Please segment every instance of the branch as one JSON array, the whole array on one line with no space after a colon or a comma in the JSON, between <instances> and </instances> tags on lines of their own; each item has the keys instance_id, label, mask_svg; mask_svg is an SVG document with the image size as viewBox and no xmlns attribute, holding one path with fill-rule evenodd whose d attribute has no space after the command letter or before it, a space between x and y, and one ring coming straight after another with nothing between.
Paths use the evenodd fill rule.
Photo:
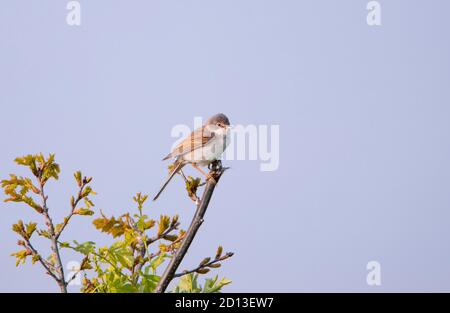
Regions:
<instances>
[{"instance_id":1,"label":"branch","mask_svg":"<svg viewBox=\"0 0 450 313\"><path fill-rule=\"evenodd\" d=\"M66 285L68 285L83 271L80 269L76 271L75 272L72 277L71 277L67 280Z\"/></svg>"},{"instance_id":2,"label":"branch","mask_svg":"<svg viewBox=\"0 0 450 313\"><path fill-rule=\"evenodd\" d=\"M55 233L56 240L58 240L61 234L75 213L76 208L79 202L84 198L83 195L84 188L85 188L92 178L87 179L85 176L82 181L77 197L74 201L71 201L71 210L64 220L60 229Z\"/></svg>"},{"instance_id":3,"label":"branch","mask_svg":"<svg viewBox=\"0 0 450 313\"><path fill-rule=\"evenodd\" d=\"M38 252L33 246L28 238L24 237L23 237L26 243L26 248L28 248L31 252L33 256L37 257L38 260L44 268L49 276L50 276L59 284L60 284L60 280L58 276L52 271L51 267L53 267L53 265L49 264L46 260L42 258Z\"/></svg>"},{"instance_id":4,"label":"branch","mask_svg":"<svg viewBox=\"0 0 450 313\"><path fill-rule=\"evenodd\" d=\"M209 179L204 190L202 198L198 205L192 221L183 241L168 265L155 289L155 293L164 293L170 283L175 276L176 271L186 254L197 232L204 220L204 216L217 183L226 169L222 167L220 161L215 161L209 174L213 177L215 181Z\"/></svg>"},{"instance_id":5,"label":"branch","mask_svg":"<svg viewBox=\"0 0 450 313\"><path fill-rule=\"evenodd\" d=\"M161 234L147 239L146 244L147 246L159 240L163 239L173 231L178 229L178 226L181 224L178 222L175 223L170 225L167 230L166 230Z\"/></svg>"},{"instance_id":6,"label":"branch","mask_svg":"<svg viewBox=\"0 0 450 313\"><path fill-rule=\"evenodd\" d=\"M65 280L64 271L62 262L59 250L57 239L55 232L55 228L52 220L48 212L47 201L47 197L44 192L44 183L40 176L40 190L39 194L42 198L42 202L43 214L46 220L46 224L48 228L50 236L51 244L51 250L55 256L56 270L59 274L59 278L57 282L60 287L62 293L67 293L67 286Z\"/></svg>"},{"instance_id":7,"label":"branch","mask_svg":"<svg viewBox=\"0 0 450 313\"><path fill-rule=\"evenodd\" d=\"M172 231L177 230L180 223L176 220L172 219L172 221L167 229L160 234L142 241L142 245L132 252L137 251L139 256L144 259L147 253L149 261L151 259L148 251L148 246L157 241L166 238ZM139 273L146 262L140 262L132 266L131 272L134 276L135 274L134 281L137 283ZM138 230L140 236L145 237L145 231ZM141 215L142 217L142 212Z\"/></svg>"},{"instance_id":8,"label":"branch","mask_svg":"<svg viewBox=\"0 0 450 313\"><path fill-rule=\"evenodd\" d=\"M235 254L231 252L228 252L223 256L213 260L204 264L199 265L199 266L192 270L187 271L187 270L180 273L175 274L174 277L175 278L181 277L188 274L194 273L200 271L198 270L206 269L212 265L213 265L220 262L225 260L233 256ZM218 263L217 267L221 266Z\"/></svg>"},{"instance_id":9,"label":"branch","mask_svg":"<svg viewBox=\"0 0 450 313\"><path fill-rule=\"evenodd\" d=\"M186 234L184 234L182 235L170 244L167 247L167 251L159 250L158 252L149 254L148 257L149 260L151 260L154 258L159 256L163 253L168 252L172 252L176 251L177 247L176 245L185 238Z\"/></svg>"}]
</instances>

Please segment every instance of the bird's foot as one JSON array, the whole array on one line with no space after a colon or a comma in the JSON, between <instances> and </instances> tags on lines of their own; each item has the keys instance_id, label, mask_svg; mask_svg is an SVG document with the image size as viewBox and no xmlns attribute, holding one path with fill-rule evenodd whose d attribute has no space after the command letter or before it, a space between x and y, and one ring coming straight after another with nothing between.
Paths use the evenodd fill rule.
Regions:
<instances>
[{"instance_id":1,"label":"bird's foot","mask_svg":"<svg viewBox=\"0 0 450 313\"><path fill-rule=\"evenodd\" d=\"M208 168L209 170L217 172L221 170L222 168L222 164L221 160L216 160L212 162L208 165Z\"/></svg>"}]
</instances>

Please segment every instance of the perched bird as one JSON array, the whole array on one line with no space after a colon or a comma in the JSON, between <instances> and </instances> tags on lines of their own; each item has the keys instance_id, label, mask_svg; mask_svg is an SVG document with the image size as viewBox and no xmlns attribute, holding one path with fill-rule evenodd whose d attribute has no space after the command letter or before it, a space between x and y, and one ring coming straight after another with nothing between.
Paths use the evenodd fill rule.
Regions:
<instances>
[{"instance_id":1,"label":"perched bird","mask_svg":"<svg viewBox=\"0 0 450 313\"><path fill-rule=\"evenodd\" d=\"M168 177L153 200L157 199L176 173L180 172L185 165L190 164L209 179L215 179L203 171L199 166L206 166L219 159L229 143L228 139L230 127L229 119L224 114L220 113L209 118L203 126L194 131L168 154L163 160L171 159L175 159L174 163Z\"/></svg>"}]
</instances>

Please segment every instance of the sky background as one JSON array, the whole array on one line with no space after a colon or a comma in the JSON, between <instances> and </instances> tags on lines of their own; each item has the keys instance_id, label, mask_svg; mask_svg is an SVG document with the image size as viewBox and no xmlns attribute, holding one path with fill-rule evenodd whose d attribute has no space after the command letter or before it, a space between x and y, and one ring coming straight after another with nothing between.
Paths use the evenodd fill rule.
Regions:
<instances>
[{"instance_id":1,"label":"sky background","mask_svg":"<svg viewBox=\"0 0 450 313\"><path fill-rule=\"evenodd\" d=\"M278 171L260 172L260 161L224 161L231 168L221 179L200 231L180 269L190 268L208 255L213 255L218 244L236 253L218 272L234 281L224 291L234 292L387 291L450 291L450 146L450 55L448 1L382 0L382 27L367 26L366 0L324 0L294 1L236 0L82 1L82 24L78 28L66 25L66 1L44 0L37 1L5 0L0 3L0 178L6 178L9 173L27 173L12 162L15 157L31 153L54 153L62 169L60 181L48 183L49 207L58 222L69 212L69 197L77 189L71 173L79 169L93 178L96 208L114 216L134 209L132 197L137 191L154 194L166 175L166 163L160 162L172 146L171 128L178 124L192 125L194 116L207 117L217 112L226 112L233 124L280 125L280 165ZM15 259L8 255L18 249L11 225L21 218L28 221L40 218L24 205L5 203L0 205L0 292L58 292L58 287L38 265L15 267ZM148 215L179 214L186 229L195 207L183 193L181 178L177 177L157 202L146 205ZM62 239L106 243L109 237L96 231L88 218L78 217L69 225ZM368 286L366 264L373 259L381 264L382 286ZM80 260L79 256L64 252L63 261Z\"/></svg>"}]
</instances>

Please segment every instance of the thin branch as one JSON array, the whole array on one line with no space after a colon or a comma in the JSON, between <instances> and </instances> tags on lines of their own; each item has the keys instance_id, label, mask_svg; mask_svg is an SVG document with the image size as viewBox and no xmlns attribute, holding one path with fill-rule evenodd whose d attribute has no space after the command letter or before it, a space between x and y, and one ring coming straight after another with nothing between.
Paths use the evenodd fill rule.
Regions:
<instances>
[{"instance_id":1,"label":"thin branch","mask_svg":"<svg viewBox=\"0 0 450 313\"><path fill-rule=\"evenodd\" d=\"M200 270L210 267L210 266L225 260L233 256L235 254L231 252L228 252L223 256L215 259L207 263L199 265L199 266L192 270L187 270L180 273L175 274L173 277L176 278L181 277L188 274L194 273Z\"/></svg>"},{"instance_id":2,"label":"thin branch","mask_svg":"<svg viewBox=\"0 0 450 313\"><path fill-rule=\"evenodd\" d=\"M159 240L163 239L173 231L178 229L180 223L176 222L169 225L168 229L163 232L162 234L149 238L145 241L143 241L143 247L141 247L137 250L143 260L146 254L148 255L148 259L149 261L156 256L160 256L161 250L157 253L153 254L149 254L149 250L148 246L153 243ZM146 262L140 262L133 267L132 272L133 275L137 274L134 279L137 284L138 275L145 263ZM178 238L169 245L169 248L172 247L184 237ZM144 233L140 234L144 236Z\"/></svg>"},{"instance_id":3,"label":"thin branch","mask_svg":"<svg viewBox=\"0 0 450 313\"><path fill-rule=\"evenodd\" d=\"M76 199L72 204L71 202L71 210L69 214L70 215L67 215L61 227L55 235L56 239L57 240L58 240L61 234L67 225L74 214L75 211L78 204L83 198L82 194L84 189L88 183L86 180L86 178L84 178Z\"/></svg>"},{"instance_id":4,"label":"thin branch","mask_svg":"<svg viewBox=\"0 0 450 313\"><path fill-rule=\"evenodd\" d=\"M48 212L47 201L47 197L44 192L44 184L39 176L40 184L40 191L39 193L42 199L43 214L46 220L46 224L48 228L50 236L51 243L51 247L52 251L55 256L56 270L59 274L59 278L57 281L62 293L67 293L67 286L65 280L64 271L59 249L54 226L53 222Z\"/></svg>"},{"instance_id":5,"label":"thin branch","mask_svg":"<svg viewBox=\"0 0 450 313\"><path fill-rule=\"evenodd\" d=\"M85 254L85 256L88 256L88 254L91 254L102 260L112 266L114 270L118 273L122 273L121 272L117 267L117 264L116 264L100 254L96 253L95 251L91 251L87 254ZM77 251L75 247L74 247L69 244L69 245L66 246L67 248L72 250ZM59 241L58 243L60 243Z\"/></svg>"},{"instance_id":6,"label":"thin branch","mask_svg":"<svg viewBox=\"0 0 450 313\"><path fill-rule=\"evenodd\" d=\"M184 234L182 235L170 244L167 247L167 251L164 251L165 252L174 252L177 248L176 249L176 244L177 244L185 238L186 234ZM159 250L159 251L155 253L151 253L148 257L149 260L151 260L156 257L160 256L163 252L162 250Z\"/></svg>"},{"instance_id":7,"label":"thin branch","mask_svg":"<svg viewBox=\"0 0 450 313\"><path fill-rule=\"evenodd\" d=\"M204 220L204 216L217 183L224 172L227 168L222 168L220 161L215 161L209 174L215 179L213 180L208 180L204 190L202 198L197 207L194 217L183 241L168 265L155 289L155 293L164 293L170 283L174 277L175 273L186 254L197 232Z\"/></svg>"},{"instance_id":8,"label":"thin branch","mask_svg":"<svg viewBox=\"0 0 450 313\"><path fill-rule=\"evenodd\" d=\"M37 256L39 261L46 271L46 273L50 276L59 284L60 284L60 280L59 278L53 271L50 267L53 267L53 265L49 264L46 260L42 258L38 252L33 246L28 238L24 237L22 237L26 242L26 247L31 251L33 256Z\"/></svg>"},{"instance_id":9,"label":"thin branch","mask_svg":"<svg viewBox=\"0 0 450 313\"><path fill-rule=\"evenodd\" d=\"M83 271L80 269L76 271L75 272L72 277L67 280L66 285L68 285Z\"/></svg>"},{"instance_id":10,"label":"thin branch","mask_svg":"<svg viewBox=\"0 0 450 313\"><path fill-rule=\"evenodd\" d=\"M147 246L159 240L163 239L173 231L178 229L178 227L180 223L178 222L173 224L172 224L168 227L169 228L162 233L162 234L149 238L146 242L146 244Z\"/></svg>"}]
</instances>

